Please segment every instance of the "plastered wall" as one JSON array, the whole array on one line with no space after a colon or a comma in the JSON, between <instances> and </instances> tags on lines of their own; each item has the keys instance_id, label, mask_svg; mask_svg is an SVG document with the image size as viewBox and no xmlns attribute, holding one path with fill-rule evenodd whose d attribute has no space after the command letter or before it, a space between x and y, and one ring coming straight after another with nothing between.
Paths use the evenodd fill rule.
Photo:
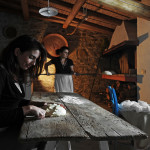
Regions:
<instances>
[{"instance_id":1,"label":"plastered wall","mask_svg":"<svg viewBox=\"0 0 150 150\"><path fill-rule=\"evenodd\" d=\"M137 84L138 88L137 89L137 93L138 99L140 99L149 103L150 103L150 21L140 18L138 18L137 21L137 34L139 41L139 46L137 48ZM143 0L142 2L150 6L150 1L148 0Z\"/></svg>"}]
</instances>

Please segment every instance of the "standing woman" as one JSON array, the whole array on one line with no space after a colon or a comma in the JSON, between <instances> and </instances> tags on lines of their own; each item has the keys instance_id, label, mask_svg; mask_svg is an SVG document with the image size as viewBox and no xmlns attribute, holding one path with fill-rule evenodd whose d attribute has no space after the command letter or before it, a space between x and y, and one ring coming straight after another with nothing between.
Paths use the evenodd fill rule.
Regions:
<instances>
[{"instance_id":1,"label":"standing woman","mask_svg":"<svg viewBox=\"0 0 150 150\"><path fill-rule=\"evenodd\" d=\"M30 76L30 80L36 78L41 74L43 65L45 60L46 60L46 51L44 47L35 39L27 35L22 35L11 42L4 50L2 54L2 57L0 65L0 149L10 150L15 150L15 143L20 129L26 115L30 114L35 116L39 119L41 119L45 117L45 110L42 109L34 105L30 104L30 101L24 99L25 93L22 84L26 82L27 76Z\"/></svg>"},{"instance_id":2,"label":"standing woman","mask_svg":"<svg viewBox=\"0 0 150 150\"><path fill-rule=\"evenodd\" d=\"M73 60L72 62L72 60L68 58L69 48L65 46L63 47L59 48L61 49L56 50L56 54L60 56L59 57L53 58L48 62L45 65L45 69L47 74L49 74L48 70L48 66L52 64L54 64L56 69L55 84L55 88L56 92L74 92L73 83L72 74L74 74Z\"/></svg>"}]
</instances>

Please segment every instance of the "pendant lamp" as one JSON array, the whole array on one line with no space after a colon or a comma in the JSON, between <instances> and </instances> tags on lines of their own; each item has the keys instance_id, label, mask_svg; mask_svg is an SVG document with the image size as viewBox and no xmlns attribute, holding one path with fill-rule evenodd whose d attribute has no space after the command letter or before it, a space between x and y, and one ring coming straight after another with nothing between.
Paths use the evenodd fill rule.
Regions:
<instances>
[{"instance_id":1,"label":"pendant lamp","mask_svg":"<svg viewBox=\"0 0 150 150\"><path fill-rule=\"evenodd\" d=\"M39 12L42 16L49 17L54 16L58 14L58 10L55 8L49 6L49 0L48 1L48 7L41 8L39 11Z\"/></svg>"}]
</instances>

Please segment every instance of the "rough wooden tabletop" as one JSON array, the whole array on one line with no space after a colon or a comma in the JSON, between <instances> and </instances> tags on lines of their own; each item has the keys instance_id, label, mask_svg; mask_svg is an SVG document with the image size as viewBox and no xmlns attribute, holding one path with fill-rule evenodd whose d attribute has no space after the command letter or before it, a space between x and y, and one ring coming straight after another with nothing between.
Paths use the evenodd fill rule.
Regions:
<instances>
[{"instance_id":1,"label":"rough wooden tabletop","mask_svg":"<svg viewBox=\"0 0 150 150\"><path fill-rule=\"evenodd\" d=\"M147 137L147 136L144 132L135 127L118 117L104 109L87 99L86 99L78 94L74 93L50 93L38 92L34 92L31 99L33 101L41 101L48 102L63 103L66 107L67 112L66 116L56 117L51 117L40 120L29 120L25 121L22 127L20 135L20 140L26 141L30 141L34 140L38 141L57 140L70 140L74 139L78 140L82 139L101 140L117 140L143 139Z\"/></svg>"}]
</instances>

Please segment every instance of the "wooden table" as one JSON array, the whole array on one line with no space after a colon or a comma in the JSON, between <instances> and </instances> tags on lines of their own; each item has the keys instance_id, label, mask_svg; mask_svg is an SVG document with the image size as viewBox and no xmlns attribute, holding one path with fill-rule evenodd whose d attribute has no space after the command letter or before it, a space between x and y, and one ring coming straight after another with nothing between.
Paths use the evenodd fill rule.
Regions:
<instances>
[{"instance_id":1,"label":"wooden table","mask_svg":"<svg viewBox=\"0 0 150 150\"><path fill-rule=\"evenodd\" d=\"M20 135L20 140L25 141L43 141L64 140L82 140L87 139L99 141L127 140L131 140L142 139L147 138L147 135L142 131L128 123L94 103L78 94L74 93L50 93L38 92L34 92L31 99L33 101L56 102L62 103L66 106L67 110L66 116L46 118L39 120L31 120L25 121L22 127Z\"/></svg>"}]
</instances>

